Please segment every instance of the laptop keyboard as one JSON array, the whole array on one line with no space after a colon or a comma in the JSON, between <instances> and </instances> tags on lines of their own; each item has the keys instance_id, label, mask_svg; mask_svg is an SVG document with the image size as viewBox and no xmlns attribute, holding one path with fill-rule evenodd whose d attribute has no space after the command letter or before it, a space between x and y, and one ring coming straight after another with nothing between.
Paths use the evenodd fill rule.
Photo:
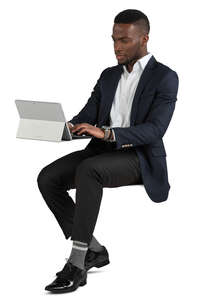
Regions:
<instances>
[{"instance_id":1,"label":"laptop keyboard","mask_svg":"<svg viewBox=\"0 0 200 300\"><path fill-rule=\"evenodd\" d=\"M71 132L72 137L84 137L89 136L90 137L91 136L92 138L92 135L86 134L83 133L79 135L72 133Z\"/></svg>"}]
</instances>

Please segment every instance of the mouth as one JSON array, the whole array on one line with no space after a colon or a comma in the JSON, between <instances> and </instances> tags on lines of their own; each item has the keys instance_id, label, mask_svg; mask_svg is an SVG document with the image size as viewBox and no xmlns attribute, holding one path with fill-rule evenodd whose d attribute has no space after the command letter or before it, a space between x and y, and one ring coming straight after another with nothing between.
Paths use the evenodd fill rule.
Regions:
<instances>
[{"instance_id":1,"label":"mouth","mask_svg":"<svg viewBox=\"0 0 200 300\"><path fill-rule=\"evenodd\" d=\"M125 56L123 55L116 55L116 58L119 59Z\"/></svg>"}]
</instances>

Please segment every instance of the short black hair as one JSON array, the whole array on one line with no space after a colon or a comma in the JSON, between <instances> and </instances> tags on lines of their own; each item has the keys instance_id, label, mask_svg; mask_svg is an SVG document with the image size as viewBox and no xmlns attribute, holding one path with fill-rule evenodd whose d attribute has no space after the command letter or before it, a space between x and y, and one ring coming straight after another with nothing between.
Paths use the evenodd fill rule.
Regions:
<instances>
[{"instance_id":1,"label":"short black hair","mask_svg":"<svg viewBox=\"0 0 200 300\"><path fill-rule=\"evenodd\" d=\"M122 11L115 16L114 21L115 24L119 24L121 23L126 24L130 24L132 23L139 26L141 30L144 34L149 34L150 30L150 24L148 19L146 15L142 12L138 10L134 9L128 9L123 11Z\"/></svg>"}]
</instances>

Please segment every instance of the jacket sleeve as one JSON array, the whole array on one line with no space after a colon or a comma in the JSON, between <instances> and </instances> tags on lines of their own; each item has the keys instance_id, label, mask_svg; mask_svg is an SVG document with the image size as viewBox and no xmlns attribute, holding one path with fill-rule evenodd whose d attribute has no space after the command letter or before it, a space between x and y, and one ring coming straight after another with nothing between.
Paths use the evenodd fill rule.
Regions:
<instances>
[{"instance_id":1,"label":"jacket sleeve","mask_svg":"<svg viewBox=\"0 0 200 300\"><path fill-rule=\"evenodd\" d=\"M99 79L97 81L95 86L94 87L90 97L85 105L80 112L76 115L70 120L68 121L74 124L81 123L88 123L92 125L94 125L97 123L98 113L100 105L101 93L100 89L101 79L104 74L109 68L106 68L100 75Z\"/></svg>"},{"instance_id":2,"label":"jacket sleeve","mask_svg":"<svg viewBox=\"0 0 200 300\"><path fill-rule=\"evenodd\" d=\"M123 144L130 144L133 146L138 146L155 142L157 139L161 139L164 135L168 127L172 117L175 108L175 104L177 99L177 95L179 82L178 76L176 72L171 69L163 78L157 88L157 93L155 98L153 102L147 118L144 123L133 126L122 128L124 127L113 127L115 135L116 141L116 147L117 149L121 148Z\"/></svg>"}]
</instances>

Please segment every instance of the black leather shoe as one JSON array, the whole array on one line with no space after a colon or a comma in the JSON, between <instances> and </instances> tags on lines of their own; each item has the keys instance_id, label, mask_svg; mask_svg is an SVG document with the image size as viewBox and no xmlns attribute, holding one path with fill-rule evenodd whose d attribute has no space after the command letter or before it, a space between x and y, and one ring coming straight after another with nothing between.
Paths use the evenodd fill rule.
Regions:
<instances>
[{"instance_id":1,"label":"black leather shoe","mask_svg":"<svg viewBox=\"0 0 200 300\"><path fill-rule=\"evenodd\" d=\"M98 252L96 252L88 248L85 258L85 268L87 271L93 267L99 268L104 266L110 263L109 259L109 255L107 250L105 246L101 246L103 247L102 251ZM56 275L59 275L62 270L61 271L56 273Z\"/></svg>"},{"instance_id":2,"label":"black leather shoe","mask_svg":"<svg viewBox=\"0 0 200 300\"><path fill-rule=\"evenodd\" d=\"M98 252L96 252L88 248L85 258L85 268L87 271L93 267L99 268L104 266L110 263L109 259L109 255L107 250L105 246L104 245L102 251Z\"/></svg>"},{"instance_id":3,"label":"black leather shoe","mask_svg":"<svg viewBox=\"0 0 200 300\"><path fill-rule=\"evenodd\" d=\"M80 286L84 286L87 282L87 270L85 269L83 270L77 267L70 262L68 261L65 265L62 271L60 271L56 279L50 284L45 287L45 290L55 293L65 293L74 291Z\"/></svg>"}]
</instances>

